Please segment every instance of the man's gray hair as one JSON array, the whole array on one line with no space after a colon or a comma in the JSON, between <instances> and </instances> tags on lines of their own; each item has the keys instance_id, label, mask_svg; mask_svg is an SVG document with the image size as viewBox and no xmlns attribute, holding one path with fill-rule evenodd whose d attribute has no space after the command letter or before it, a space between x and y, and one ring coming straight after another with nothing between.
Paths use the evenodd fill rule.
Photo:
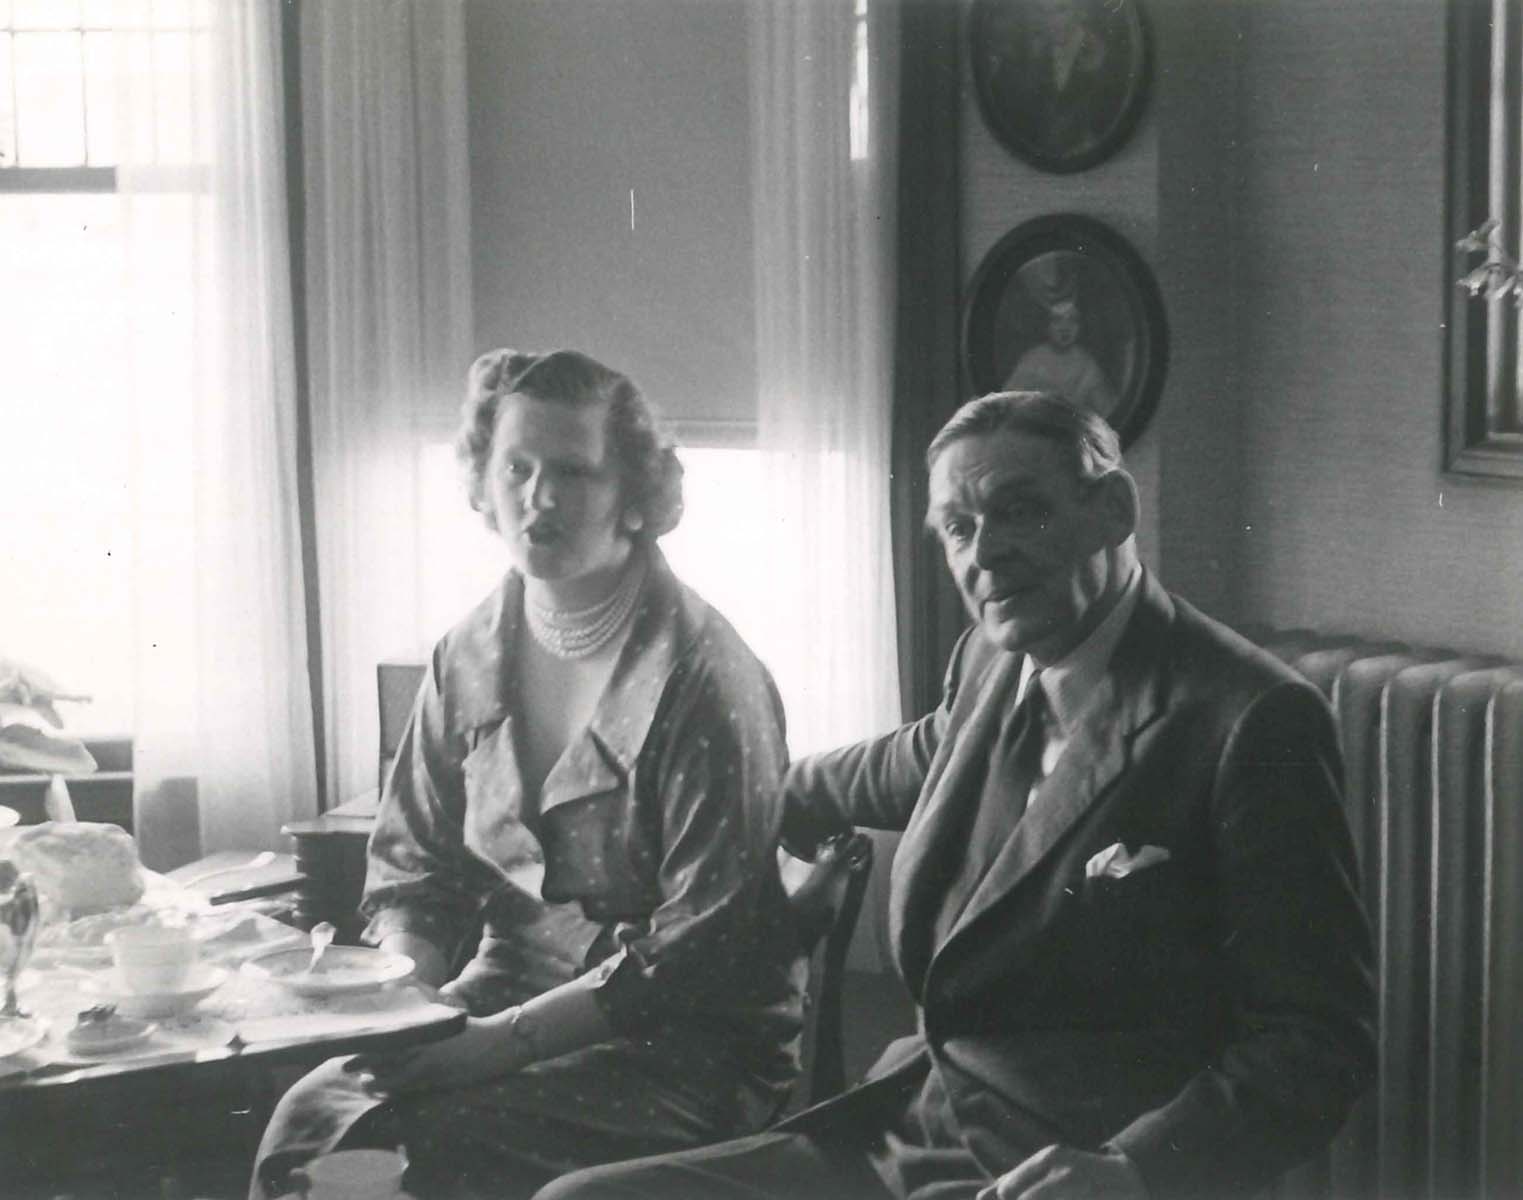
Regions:
<instances>
[{"instance_id":1,"label":"man's gray hair","mask_svg":"<svg viewBox=\"0 0 1523 1200\"><path fill-rule=\"evenodd\" d=\"M1069 456L1079 482L1090 483L1123 466L1119 437L1106 420L1088 407L1072 402L1057 392L1031 391L1007 391L987 394L963 404L933 438L925 454L928 470L949 445L960 439L1006 431L1043 437L1058 443Z\"/></svg>"}]
</instances>

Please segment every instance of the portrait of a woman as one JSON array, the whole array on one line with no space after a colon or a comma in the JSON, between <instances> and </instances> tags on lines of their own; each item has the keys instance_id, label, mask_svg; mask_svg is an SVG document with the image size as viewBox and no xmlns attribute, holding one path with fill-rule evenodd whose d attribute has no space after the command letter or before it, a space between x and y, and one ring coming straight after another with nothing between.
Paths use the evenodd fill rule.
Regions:
<instances>
[{"instance_id":1,"label":"portrait of a woman","mask_svg":"<svg viewBox=\"0 0 1523 1200\"><path fill-rule=\"evenodd\" d=\"M260 1147L252 1194L278 1195L292 1168L338 1147L405 1145L420 1195L519 1197L572 1167L695 1145L761 1129L785 1099L795 1071L802 963L775 860L785 748L781 707L768 673L721 615L672 575L656 543L681 518L681 465L638 388L625 376L574 350L539 355L494 350L472 365L457 448L472 503L506 544L511 567L500 585L436 644L369 843L365 940L415 959L418 975L472 1014L456 1037L396 1055L331 1060L298 1083L279 1104Z\"/></svg>"}]
</instances>

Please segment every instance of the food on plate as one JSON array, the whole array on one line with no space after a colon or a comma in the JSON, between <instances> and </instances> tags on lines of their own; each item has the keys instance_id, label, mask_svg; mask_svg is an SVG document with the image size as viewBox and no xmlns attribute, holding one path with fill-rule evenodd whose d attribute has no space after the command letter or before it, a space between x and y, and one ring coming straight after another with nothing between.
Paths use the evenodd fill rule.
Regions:
<instances>
[{"instance_id":1,"label":"food on plate","mask_svg":"<svg viewBox=\"0 0 1523 1200\"><path fill-rule=\"evenodd\" d=\"M119 1015L114 1004L101 1004L81 1011L64 1038L70 1050L84 1053L104 1051L125 1047L147 1038L157 1027L151 1022Z\"/></svg>"},{"instance_id":2,"label":"food on plate","mask_svg":"<svg viewBox=\"0 0 1523 1200\"><path fill-rule=\"evenodd\" d=\"M134 838L118 826L93 822L46 822L20 830L11 837L8 853L21 869L31 874L41 895L55 907L79 913L135 904L144 892L144 881Z\"/></svg>"}]
</instances>

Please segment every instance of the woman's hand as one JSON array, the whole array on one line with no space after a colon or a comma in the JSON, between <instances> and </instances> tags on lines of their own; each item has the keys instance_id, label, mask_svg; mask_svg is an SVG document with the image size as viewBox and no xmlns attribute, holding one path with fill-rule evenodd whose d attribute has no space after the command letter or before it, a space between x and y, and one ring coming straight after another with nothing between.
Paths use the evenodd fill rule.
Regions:
<instances>
[{"instance_id":1,"label":"woman's hand","mask_svg":"<svg viewBox=\"0 0 1523 1200\"><path fill-rule=\"evenodd\" d=\"M357 1055L346 1069L359 1075L367 1090L395 1093L450 1086L465 1086L509 1074L528 1064L523 1048L512 1035L504 1014L482 1018L469 1018L461 1032L448 1039L385 1055Z\"/></svg>"}]
</instances>

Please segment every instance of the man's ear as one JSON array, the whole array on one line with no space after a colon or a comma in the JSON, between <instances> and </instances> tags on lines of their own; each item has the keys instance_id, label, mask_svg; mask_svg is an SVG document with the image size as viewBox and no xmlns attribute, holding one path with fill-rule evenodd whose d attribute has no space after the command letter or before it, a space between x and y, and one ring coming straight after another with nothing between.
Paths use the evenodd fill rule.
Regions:
<instances>
[{"instance_id":1,"label":"man's ear","mask_svg":"<svg viewBox=\"0 0 1523 1200\"><path fill-rule=\"evenodd\" d=\"M1118 547L1135 533L1140 517L1140 500L1135 480L1126 470L1117 468L1094 483L1098 494L1093 497L1102 525L1106 546Z\"/></svg>"}]
</instances>

